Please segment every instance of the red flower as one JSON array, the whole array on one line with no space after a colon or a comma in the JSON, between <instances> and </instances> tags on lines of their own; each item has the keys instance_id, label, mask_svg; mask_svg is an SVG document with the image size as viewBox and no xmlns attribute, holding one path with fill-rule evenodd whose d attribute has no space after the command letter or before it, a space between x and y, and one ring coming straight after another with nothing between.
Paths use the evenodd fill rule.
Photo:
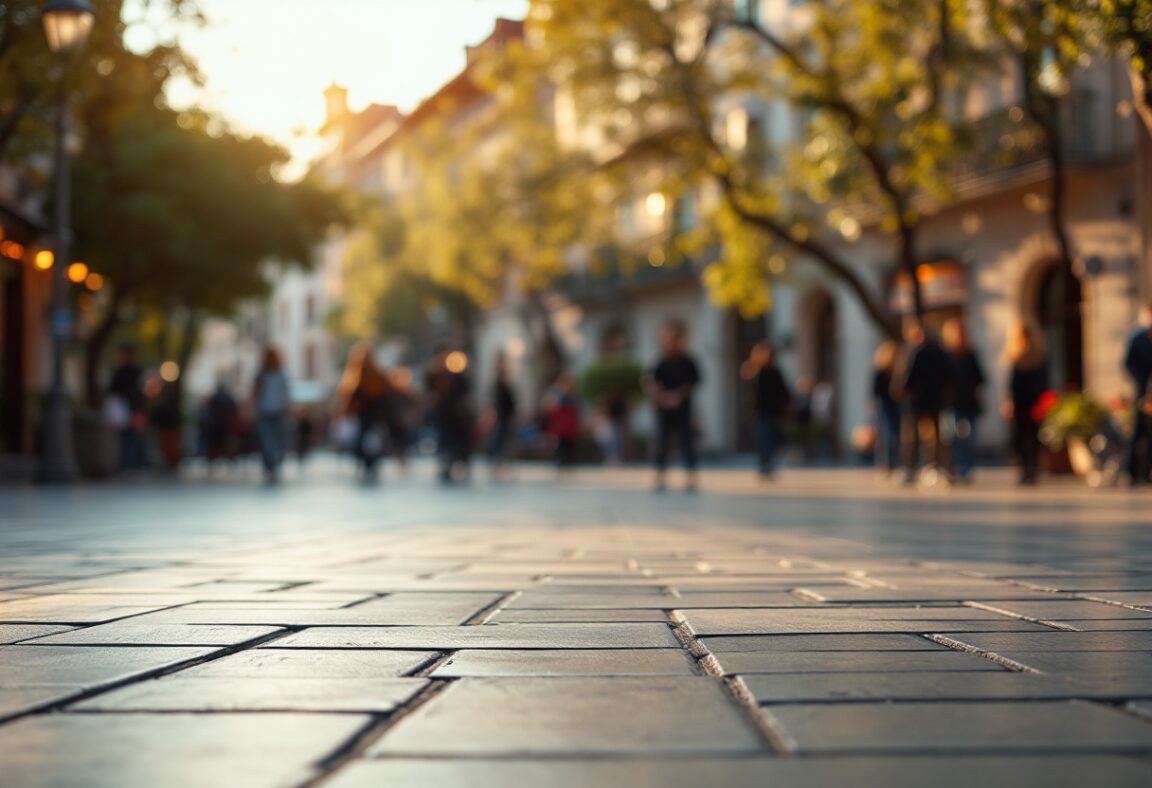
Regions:
<instances>
[{"instance_id":1,"label":"red flower","mask_svg":"<svg viewBox=\"0 0 1152 788\"><path fill-rule=\"evenodd\" d=\"M1051 389L1043 393L1034 405L1031 411L1031 417L1035 423L1042 423L1048 416L1051 411L1060 402L1060 395Z\"/></svg>"}]
</instances>

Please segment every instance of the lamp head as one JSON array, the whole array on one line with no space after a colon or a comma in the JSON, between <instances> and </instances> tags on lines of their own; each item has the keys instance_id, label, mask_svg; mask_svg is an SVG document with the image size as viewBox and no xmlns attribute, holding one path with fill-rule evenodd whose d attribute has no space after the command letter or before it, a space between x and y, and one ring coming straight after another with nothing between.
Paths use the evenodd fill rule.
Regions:
<instances>
[{"instance_id":1,"label":"lamp head","mask_svg":"<svg viewBox=\"0 0 1152 788\"><path fill-rule=\"evenodd\" d=\"M42 18L50 49L58 53L68 53L83 47L87 40L94 22L94 11L88 0L47 0L42 11Z\"/></svg>"}]
</instances>

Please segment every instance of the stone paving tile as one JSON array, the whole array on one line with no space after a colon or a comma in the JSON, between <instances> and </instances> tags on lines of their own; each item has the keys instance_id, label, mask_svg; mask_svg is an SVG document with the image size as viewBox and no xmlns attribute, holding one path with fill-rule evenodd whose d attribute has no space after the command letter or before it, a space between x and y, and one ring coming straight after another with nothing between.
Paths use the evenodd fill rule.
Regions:
<instances>
[{"instance_id":1,"label":"stone paving tile","mask_svg":"<svg viewBox=\"0 0 1152 788\"><path fill-rule=\"evenodd\" d=\"M615 650L568 650L546 651L466 650L458 652L430 674L437 678L514 676L565 676L690 675L696 673L695 662L686 652L678 649L646 649L637 651Z\"/></svg>"},{"instance_id":2,"label":"stone paving tile","mask_svg":"<svg viewBox=\"0 0 1152 788\"><path fill-rule=\"evenodd\" d=\"M1152 619L1101 619L1099 620L1074 620L1058 622L1064 625L1080 631L1091 632L1139 632L1152 631Z\"/></svg>"},{"instance_id":3,"label":"stone paving tile","mask_svg":"<svg viewBox=\"0 0 1152 788\"><path fill-rule=\"evenodd\" d=\"M1049 632L990 633L959 633L951 638L969 646L1011 657L1014 652L1059 651L1152 651L1152 632Z\"/></svg>"},{"instance_id":4,"label":"stone paving tile","mask_svg":"<svg viewBox=\"0 0 1152 788\"><path fill-rule=\"evenodd\" d=\"M31 711L46 704L60 702L83 691L87 688L81 684L38 684L16 685L6 683L0 691L0 719L6 718Z\"/></svg>"},{"instance_id":5,"label":"stone paving tile","mask_svg":"<svg viewBox=\"0 0 1152 788\"><path fill-rule=\"evenodd\" d=\"M448 650L474 648L486 649L546 649L679 648L680 644L669 626L655 623L636 623L632 624L516 624L458 627L434 627L314 628L279 639L269 645L274 648L302 648L405 649Z\"/></svg>"},{"instance_id":6,"label":"stone paving tile","mask_svg":"<svg viewBox=\"0 0 1152 788\"><path fill-rule=\"evenodd\" d=\"M1063 674L1113 675L1130 673L1139 676L1152 676L1152 650L1126 651L1020 651L1012 650L1011 659L1038 671Z\"/></svg>"},{"instance_id":7,"label":"stone paving tile","mask_svg":"<svg viewBox=\"0 0 1152 788\"><path fill-rule=\"evenodd\" d=\"M134 684L87 700L73 706L69 711L194 712L343 712L388 713L405 703L429 684L426 680L405 678L236 678L230 677L188 678L178 675Z\"/></svg>"},{"instance_id":8,"label":"stone paving tile","mask_svg":"<svg viewBox=\"0 0 1152 788\"><path fill-rule=\"evenodd\" d=\"M21 644L22 648L77 645L92 646L229 646L244 643L281 631L275 627L251 626L222 626L191 624L153 624L135 619L127 622L115 622L74 630L70 632L38 638Z\"/></svg>"},{"instance_id":9,"label":"stone paving tile","mask_svg":"<svg viewBox=\"0 0 1152 788\"><path fill-rule=\"evenodd\" d=\"M438 652L368 650L364 651L340 650L251 649L182 670L178 675L182 677L249 679L342 678L365 678L398 677L411 673L439 656Z\"/></svg>"},{"instance_id":10,"label":"stone paving tile","mask_svg":"<svg viewBox=\"0 0 1152 788\"><path fill-rule=\"evenodd\" d=\"M257 607L204 608L197 605L170 609L151 614L139 620L150 622L177 622L187 624L266 625L303 627L314 626L388 626L411 625L455 625L463 623L501 598L498 594L463 594L446 593L400 593L348 608L332 609L295 608L280 604Z\"/></svg>"},{"instance_id":11,"label":"stone paving tile","mask_svg":"<svg viewBox=\"0 0 1152 788\"><path fill-rule=\"evenodd\" d=\"M932 651L853 651L849 651L745 652L721 652L715 655L726 674L751 674L762 673L779 674L889 671L893 672L918 671L950 672L955 671L1005 671L1003 667L979 655L948 650Z\"/></svg>"},{"instance_id":12,"label":"stone paving tile","mask_svg":"<svg viewBox=\"0 0 1152 788\"><path fill-rule=\"evenodd\" d=\"M0 624L0 645L11 644L31 638L40 637L45 635L56 634L69 631L71 627L56 625L30 625Z\"/></svg>"},{"instance_id":13,"label":"stone paving tile","mask_svg":"<svg viewBox=\"0 0 1152 788\"><path fill-rule=\"evenodd\" d=\"M615 623L668 622L668 616L664 610L649 608L644 609L522 609L502 610L494 614L488 623L500 624L523 623L592 623L596 622Z\"/></svg>"},{"instance_id":14,"label":"stone paving tile","mask_svg":"<svg viewBox=\"0 0 1152 788\"><path fill-rule=\"evenodd\" d=\"M760 704L865 701L937 701L1016 700L1096 698L1101 695L1112 697L1117 693L1106 687L1079 684L1050 675L1002 671L995 672L858 672L806 674L744 675L744 682Z\"/></svg>"},{"instance_id":15,"label":"stone paving tile","mask_svg":"<svg viewBox=\"0 0 1152 788\"><path fill-rule=\"evenodd\" d=\"M1018 577L1013 580L1039 588L1071 592L1139 591L1152 592L1152 573L1139 574L1117 573L1116 574L1090 575L1075 574L1065 577Z\"/></svg>"},{"instance_id":16,"label":"stone paving tile","mask_svg":"<svg viewBox=\"0 0 1152 788\"><path fill-rule=\"evenodd\" d=\"M1080 701L1038 701L1027 703L990 702L984 703L876 703L789 705L772 706L762 712L790 751L801 754L880 752L1043 752L1064 753L1089 752L1129 752L1152 753L1152 725L1102 705Z\"/></svg>"},{"instance_id":17,"label":"stone paving tile","mask_svg":"<svg viewBox=\"0 0 1152 788\"><path fill-rule=\"evenodd\" d=\"M96 624L163 609L167 604L145 606L133 605L116 606L71 604L54 599L50 602L46 598L4 602L0 604L0 623L24 624L45 623L76 624Z\"/></svg>"},{"instance_id":18,"label":"stone paving tile","mask_svg":"<svg viewBox=\"0 0 1152 788\"><path fill-rule=\"evenodd\" d=\"M1014 632L1043 632L1052 630L1039 624L1018 620L1009 620L999 616L984 617L971 615L953 608L915 608L884 611L884 618L872 615L873 610L812 610L785 616L776 615L780 611L739 609L677 610L697 636L722 635L853 633Z\"/></svg>"},{"instance_id":19,"label":"stone paving tile","mask_svg":"<svg viewBox=\"0 0 1152 788\"><path fill-rule=\"evenodd\" d=\"M0 729L0 763L4 763L4 788L123 788L127 786L163 786L167 788L202 788L207 785L235 785L240 778L246 788L277 788L304 780L313 772L314 765L339 748L369 721L358 715L219 714L208 717L195 714L66 714L25 718Z\"/></svg>"},{"instance_id":20,"label":"stone paving tile","mask_svg":"<svg viewBox=\"0 0 1152 788\"><path fill-rule=\"evenodd\" d=\"M873 651L951 651L947 647L916 634L873 634L849 633L845 634L748 635L703 637L700 641L706 648L715 653L768 652L803 652L836 651L840 652Z\"/></svg>"},{"instance_id":21,"label":"stone paving tile","mask_svg":"<svg viewBox=\"0 0 1152 788\"><path fill-rule=\"evenodd\" d=\"M865 589L851 588L840 589L800 587L800 591L819 601L828 602L861 604L884 603L950 602L955 603L987 599L998 600L1009 600L1014 599L1031 600L1035 599L1048 600L1056 596L1050 592L998 585L994 587L973 588L959 585L951 589L880 588Z\"/></svg>"},{"instance_id":22,"label":"stone paving tile","mask_svg":"<svg viewBox=\"0 0 1152 788\"><path fill-rule=\"evenodd\" d=\"M1038 602L1032 601L983 601L977 604L982 608L1022 616L1033 619L1068 622L1079 626L1078 622L1091 620L1134 619L1152 619L1152 610L1142 610L1091 601L1070 599L1065 601Z\"/></svg>"},{"instance_id":23,"label":"stone paving tile","mask_svg":"<svg viewBox=\"0 0 1152 788\"><path fill-rule=\"evenodd\" d=\"M43 648L18 645L0 648L0 687L25 684L75 684L93 686L114 682L207 656L219 650L211 648L161 647L53 647L50 651Z\"/></svg>"},{"instance_id":24,"label":"stone paving tile","mask_svg":"<svg viewBox=\"0 0 1152 788\"><path fill-rule=\"evenodd\" d=\"M726 788L765 788L776 785L791 788L827 788L838 785L892 788L973 788L1022 788L1025 784L1050 788L1146 788L1152 778L1152 766L1131 758L1115 756L1043 757L967 757L940 757L789 759L773 757L645 759L611 760L472 760L391 759L356 762L341 770L325 788L428 788L507 788L511 786L531 786L535 788L587 788L593 786L640 788L699 788L711 785Z\"/></svg>"},{"instance_id":25,"label":"stone paving tile","mask_svg":"<svg viewBox=\"0 0 1152 788\"><path fill-rule=\"evenodd\" d=\"M763 751L767 746L718 681L707 677L584 678L561 677L553 678L478 678L461 680L405 718L370 749L370 754L460 755L550 753L753 753Z\"/></svg>"},{"instance_id":26,"label":"stone paving tile","mask_svg":"<svg viewBox=\"0 0 1152 788\"><path fill-rule=\"evenodd\" d=\"M1140 607L1152 608L1152 591L1106 591L1104 592L1086 592L1078 594L1078 596L1089 600L1115 603Z\"/></svg>"},{"instance_id":27,"label":"stone paving tile","mask_svg":"<svg viewBox=\"0 0 1152 788\"><path fill-rule=\"evenodd\" d=\"M615 592L611 593L560 592L533 590L527 591L505 605L506 609L616 609L621 607L671 609L676 607L677 599L672 595L640 589L635 591L621 589L619 593Z\"/></svg>"},{"instance_id":28,"label":"stone paving tile","mask_svg":"<svg viewBox=\"0 0 1152 788\"><path fill-rule=\"evenodd\" d=\"M674 606L677 609L736 608L810 608L816 605L813 601L800 598L789 592L760 592L756 591L710 592L686 591L681 593Z\"/></svg>"}]
</instances>

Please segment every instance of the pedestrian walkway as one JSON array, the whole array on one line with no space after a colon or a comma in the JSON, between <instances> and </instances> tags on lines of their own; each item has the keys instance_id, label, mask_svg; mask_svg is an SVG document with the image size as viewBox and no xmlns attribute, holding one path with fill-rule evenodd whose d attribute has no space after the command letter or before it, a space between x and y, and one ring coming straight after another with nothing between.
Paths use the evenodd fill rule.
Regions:
<instances>
[{"instance_id":1,"label":"pedestrian walkway","mask_svg":"<svg viewBox=\"0 0 1152 788\"><path fill-rule=\"evenodd\" d=\"M323 465L275 490L224 480L57 491L0 490L0 775L5 788L33 786L393 786L973 786L1148 786L1152 779L1152 505L1131 492L963 490L924 495L879 490L870 474L827 470L764 489L730 474L705 477L700 495L627 488L628 472L584 473L563 484L533 473L517 482L442 491L423 476L362 488Z\"/></svg>"}]
</instances>

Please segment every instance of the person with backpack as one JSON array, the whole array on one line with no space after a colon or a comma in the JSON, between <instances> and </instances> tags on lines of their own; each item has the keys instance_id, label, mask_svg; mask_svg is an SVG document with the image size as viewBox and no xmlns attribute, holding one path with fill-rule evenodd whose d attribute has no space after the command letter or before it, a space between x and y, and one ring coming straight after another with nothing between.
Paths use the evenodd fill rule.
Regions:
<instances>
[{"instance_id":1,"label":"person with backpack","mask_svg":"<svg viewBox=\"0 0 1152 788\"><path fill-rule=\"evenodd\" d=\"M257 439L266 479L270 483L278 483L281 466L287 453L289 435L289 414L291 403L290 389L279 351L270 345L265 348L262 364L255 381L253 393Z\"/></svg>"}]
</instances>

